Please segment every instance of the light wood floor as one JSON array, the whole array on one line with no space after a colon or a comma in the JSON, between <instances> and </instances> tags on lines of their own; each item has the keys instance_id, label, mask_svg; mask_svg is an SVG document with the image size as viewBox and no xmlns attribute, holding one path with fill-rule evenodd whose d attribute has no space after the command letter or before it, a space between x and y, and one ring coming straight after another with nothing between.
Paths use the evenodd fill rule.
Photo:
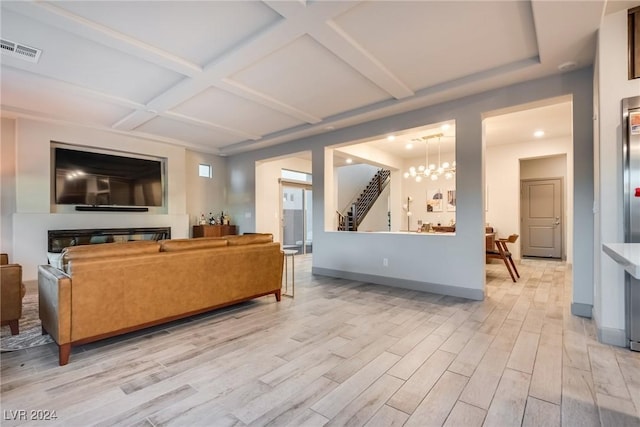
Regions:
<instances>
[{"instance_id":1,"label":"light wood floor","mask_svg":"<svg viewBox=\"0 0 640 427\"><path fill-rule=\"evenodd\" d=\"M513 285L503 264L488 265L486 301L478 302L350 281L311 276L311 257L296 256L296 296L277 303L272 296L153 330L73 349L69 365L58 367L56 347L49 345L2 355L1 378L2 426L23 424L9 419L18 410L56 410L56 422L28 421L29 425L229 426L233 425L314 426L329 425L344 426L482 426L640 426L640 353L597 343L592 321L570 315L570 273L564 263L526 260L519 267L522 278Z\"/></svg>"}]
</instances>

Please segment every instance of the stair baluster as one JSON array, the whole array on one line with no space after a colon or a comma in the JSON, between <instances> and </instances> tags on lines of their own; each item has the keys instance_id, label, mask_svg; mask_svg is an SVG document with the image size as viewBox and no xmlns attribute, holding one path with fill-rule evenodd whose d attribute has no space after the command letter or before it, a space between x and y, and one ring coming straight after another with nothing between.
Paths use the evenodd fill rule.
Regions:
<instances>
[{"instance_id":1,"label":"stair baluster","mask_svg":"<svg viewBox=\"0 0 640 427\"><path fill-rule=\"evenodd\" d=\"M358 198L348 209L345 216L338 212L338 230L343 231L357 231L358 227L379 196L389 183L390 179L390 170L380 169L369 182Z\"/></svg>"}]
</instances>

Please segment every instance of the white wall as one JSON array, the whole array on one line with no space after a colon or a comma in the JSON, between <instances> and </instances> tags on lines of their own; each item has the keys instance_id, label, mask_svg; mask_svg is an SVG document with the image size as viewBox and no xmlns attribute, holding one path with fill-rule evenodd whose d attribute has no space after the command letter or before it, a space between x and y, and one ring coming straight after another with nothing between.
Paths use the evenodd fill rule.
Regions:
<instances>
[{"instance_id":1,"label":"white wall","mask_svg":"<svg viewBox=\"0 0 640 427\"><path fill-rule=\"evenodd\" d=\"M335 170L334 182L337 192L337 211L344 213L350 209L350 204L359 196L362 191L368 184L380 168L367 164L355 164L338 167Z\"/></svg>"},{"instance_id":2,"label":"white wall","mask_svg":"<svg viewBox=\"0 0 640 427\"><path fill-rule=\"evenodd\" d=\"M325 231L337 230L337 218L334 211L340 211L343 207L338 200L338 181L335 176L335 171L333 165L333 159L334 151L338 151L362 162L381 168L391 170L389 189L389 199L387 206L391 213L391 230L398 231L407 221L402 209L402 179L403 159L395 156L388 152L377 149L365 143L343 145L338 148L325 148L325 156L324 171L325 195L323 199L325 216ZM362 230L374 230L381 231L382 221L378 218L375 220L369 219ZM384 230L388 230L388 219L385 215L384 224ZM385 207L376 204L376 211L382 211ZM347 143L351 141L342 141Z\"/></svg>"},{"instance_id":3,"label":"white wall","mask_svg":"<svg viewBox=\"0 0 640 427\"><path fill-rule=\"evenodd\" d=\"M227 206L226 195L227 179L226 162L224 158L211 154L203 153L187 150L186 153L185 179L186 183L186 212L189 216L189 224L192 226L197 224L196 218L203 214L208 218L211 211L215 216L219 216L223 210L226 214ZM199 177L198 167L201 164L206 164L212 166L212 178ZM237 218L230 218L231 224L235 224Z\"/></svg>"},{"instance_id":4,"label":"white wall","mask_svg":"<svg viewBox=\"0 0 640 427\"><path fill-rule=\"evenodd\" d=\"M16 147L15 140L15 121L2 117L0 127L1 134L0 139L0 252L10 254L10 262L14 262L12 251L13 245L13 215L16 210L16 199L15 188L16 172L15 151Z\"/></svg>"},{"instance_id":5,"label":"white wall","mask_svg":"<svg viewBox=\"0 0 640 427\"><path fill-rule=\"evenodd\" d=\"M367 232L372 232L389 231L389 210L391 185L388 185L381 193L363 220L358 228L358 231Z\"/></svg>"},{"instance_id":6,"label":"white wall","mask_svg":"<svg viewBox=\"0 0 640 427\"><path fill-rule=\"evenodd\" d=\"M230 192L238 195L233 197L232 210L244 214L243 221L247 227L255 227L254 213L257 199L254 162L306 150L313 150L314 202L314 245L313 272L423 290L432 290L481 299L484 294L485 272L484 249L485 245L484 177L483 168L484 156L482 122L482 113L558 96L573 95L573 109L575 174L579 179L574 179L574 223L577 229L573 239L574 253L574 287L579 303L592 303L593 191L592 69L589 68L507 87L422 109L247 153L228 157ZM391 233L350 233L329 231L335 213L325 209L324 199L334 202L332 177L325 178L325 172L331 174L333 167L331 155L325 158L326 147L387 134L390 130L407 129L451 119L456 120L457 200L456 236ZM462 258L466 268L451 269L451 265L459 265ZM383 258L388 258L388 266L383 266Z\"/></svg>"},{"instance_id":7,"label":"white wall","mask_svg":"<svg viewBox=\"0 0 640 427\"><path fill-rule=\"evenodd\" d=\"M9 250L15 262L22 264L24 281L37 278L37 265L47 263L47 230L59 229L142 227L171 226L173 237L189 237L189 220L186 210L185 165L185 149L164 143L121 135L116 133L61 125L18 118L16 122L15 143L16 184L15 188L16 204L11 231L13 243ZM117 150L167 158L167 214L84 212L52 213L55 207L51 202L51 170L50 145L52 141ZM3 147L11 142L5 142L3 133ZM3 234L7 232L3 222Z\"/></svg>"},{"instance_id":8,"label":"white wall","mask_svg":"<svg viewBox=\"0 0 640 427\"><path fill-rule=\"evenodd\" d=\"M255 226L250 223L241 223L241 232L249 232L272 233L275 241L281 241L281 219L282 213L280 181L282 168L299 172L312 173L311 161L291 155L291 157L255 162L254 173L248 174L255 177ZM229 193L236 194L239 182L234 180ZM251 218L252 214L247 218L247 212L241 213L232 212L232 216L241 215L245 220ZM315 176L312 182L315 186Z\"/></svg>"},{"instance_id":9,"label":"white wall","mask_svg":"<svg viewBox=\"0 0 640 427\"><path fill-rule=\"evenodd\" d=\"M571 136L563 139L538 140L515 144L509 144L488 146L486 152L486 180L487 202L486 222L495 228L499 236L505 237L513 233L522 234L520 230L520 179L522 178L520 168L520 160L537 158L549 156L559 156L566 155L566 176L564 188L564 198L566 233L565 245L568 264L573 263L573 149ZM521 252L520 243L509 246L515 258L521 258Z\"/></svg>"},{"instance_id":10,"label":"white wall","mask_svg":"<svg viewBox=\"0 0 640 427\"><path fill-rule=\"evenodd\" d=\"M604 16L598 36L597 81L597 100L599 104L598 125L599 133L596 139L599 144L599 150L596 154L599 158L597 174L599 199L596 204L598 223L595 228L601 230L595 241L594 271L599 273L595 278L595 295L594 314L600 339L604 342L619 345L625 345L625 330L624 276L622 268L601 251L602 243L623 242L623 205L621 117L621 99L640 95L640 80L628 80L627 59L627 10L616 13Z\"/></svg>"},{"instance_id":11,"label":"white wall","mask_svg":"<svg viewBox=\"0 0 640 427\"><path fill-rule=\"evenodd\" d=\"M543 179L549 177L566 177L567 161L567 155L553 155L539 158L525 159L520 160L520 180L539 179Z\"/></svg>"},{"instance_id":12,"label":"white wall","mask_svg":"<svg viewBox=\"0 0 640 427\"><path fill-rule=\"evenodd\" d=\"M356 200L360 195L362 191L381 168L380 167L362 163L364 164L347 165L335 168L334 173L334 185L337 196L337 211L346 214L350 209L350 204ZM389 222L388 213L391 185L386 187L362 220L357 230L369 232L378 231L389 231L388 220Z\"/></svg>"}]
</instances>

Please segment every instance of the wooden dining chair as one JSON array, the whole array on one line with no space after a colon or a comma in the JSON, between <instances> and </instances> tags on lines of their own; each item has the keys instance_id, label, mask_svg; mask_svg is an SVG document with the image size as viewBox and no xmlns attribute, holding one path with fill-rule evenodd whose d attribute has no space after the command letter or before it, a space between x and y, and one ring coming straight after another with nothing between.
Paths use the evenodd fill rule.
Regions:
<instances>
[{"instance_id":1,"label":"wooden dining chair","mask_svg":"<svg viewBox=\"0 0 640 427\"><path fill-rule=\"evenodd\" d=\"M507 243L515 243L520 235L517 234L513 234L505 238L501 238L495 239L495 249L486 249L486 255L487 259L502 259L506 266L514 283L517 281L516 276L520 279L519 273L513 260L511 252L507 249Z\"/></svg>"}]
</instances>

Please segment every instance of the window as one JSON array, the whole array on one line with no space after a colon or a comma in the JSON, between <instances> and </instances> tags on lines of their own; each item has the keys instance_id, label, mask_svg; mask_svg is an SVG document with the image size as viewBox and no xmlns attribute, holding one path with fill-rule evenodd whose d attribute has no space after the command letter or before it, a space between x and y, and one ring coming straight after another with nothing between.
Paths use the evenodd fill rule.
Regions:
<instances>
[{"instance_id":1,"label":"window","mask_svg":"<svg viewBox=\"0 0 640 427\"><path fill-rule=\"evenodd\" d=\"M198 167L199 175L200 177L211 178L212 178L212 169L211 165L203 164L199 164L199 169Z\"/></svg>"},{"instance_id":2,"label":"window","mask_svg":"<svg viewBox=\"0 0 640 427\"><path fill-rule=\"evenodd\" d=\"M291 170L283 169L281 171L281 177L286 180L291 180L312 183L312 175L308 173L295 171Z\"/></svg>"}]
</instances>

